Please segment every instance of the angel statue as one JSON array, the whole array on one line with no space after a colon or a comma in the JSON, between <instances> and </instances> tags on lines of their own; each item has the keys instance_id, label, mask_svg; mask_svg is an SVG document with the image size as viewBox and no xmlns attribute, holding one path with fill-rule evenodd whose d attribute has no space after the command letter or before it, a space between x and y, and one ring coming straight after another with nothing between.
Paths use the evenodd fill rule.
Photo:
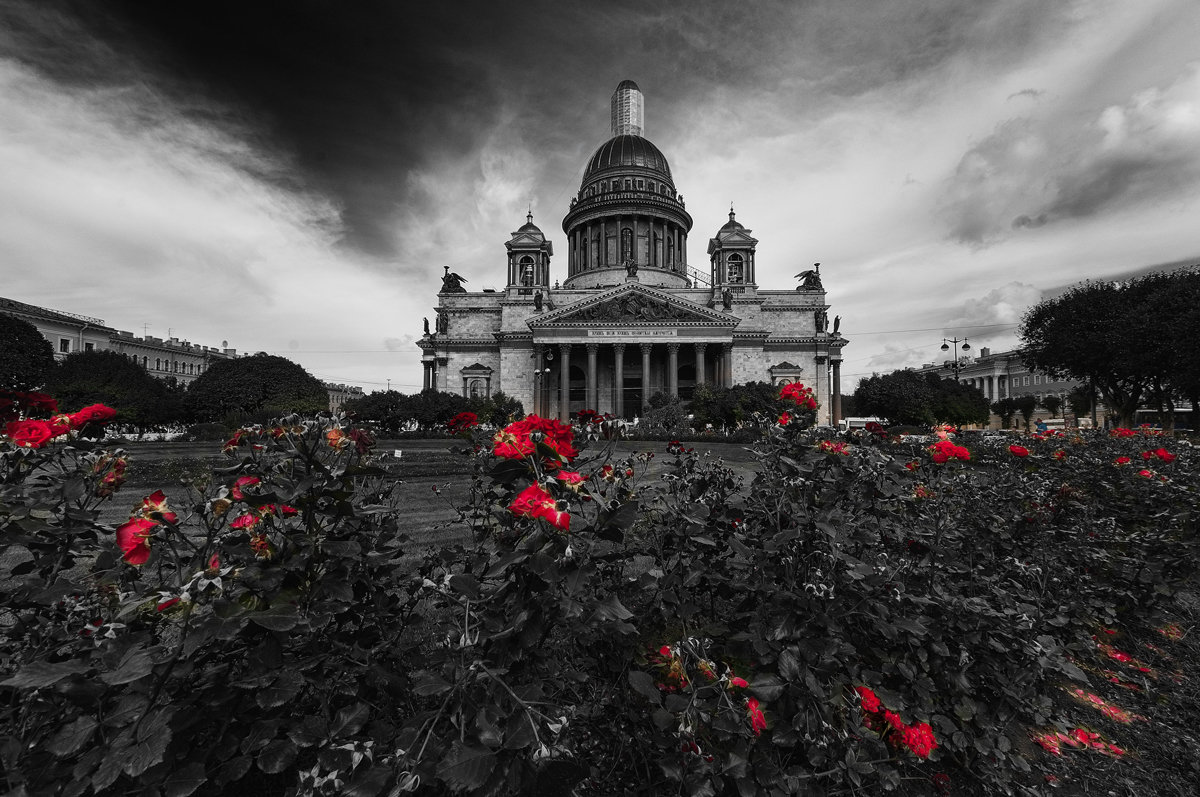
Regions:
<instances>
[{"instance_id":1,"label":"angel statue","mask_svg":"<svg viewBox=\"0 0 1200 797\"><path fill-rule=\"evenodd\" d=\"M462 286L467 280L456 273L450 272L450 268L447 264L444 268L445 272L442 281L442 286L439 292L444 293L464 293L467 291Z\"/></svg>"},{"instance_id":2,"label":"angel statue","mask_svg":"<svg viewBox=\"0 0 1200 797\"><path fill-rule=\"evenodd\" d=\"M801 281L796 290L823 290L819 271L820 263L814 263L814 269L806 270L794 276Z\"/></svg>"}]
</instances>

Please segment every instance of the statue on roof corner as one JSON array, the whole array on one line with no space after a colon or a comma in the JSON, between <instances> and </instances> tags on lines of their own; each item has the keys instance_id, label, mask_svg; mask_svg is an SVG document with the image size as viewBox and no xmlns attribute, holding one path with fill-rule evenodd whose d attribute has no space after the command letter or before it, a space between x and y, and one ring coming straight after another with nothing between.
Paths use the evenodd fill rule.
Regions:
<instances>
[{"instance_id":1,"label":"statue on roof corner","mask_svg":"<svg viewBox=\"0 0 1200 797\"><path fill-rule=\"evenodd\" d=\"M446 293L465 293L466 289L461 285L468 281L456 273L450 272L450 268L447 264L444 268L444 274L442 278L442 286L439 292Z\"/></svg>"},{"instance_id":2,"label":"statue on roof corner","mask_svg":"<svg viewBox=\"0 0 1200 797\"><path fill-rule=\"evenodd\" d=\"M424 336L430 336L430 326L428 317L424 317L423 320Z\"/></svg>"},{"instance_id":3,"label":"statue on roof corner","mask_svg":"<svg viewBox=\"0 0 1200 797\"><path fill-rule=\"evenodd\" d=\"M732 291L728 288L725 288L722 292L722 303L724 311L729 311L732 309L733 297Z\"/></svg>"},{"instance_id":4,"label":"statue on roof corner","mask_svg":"<svg viewBox=\"0 0 1200 797\"><path fill-rule=\"evenodd\" d=\"M535 310L540 311L543 309L544 298L542 293L539 289L539 291L535 292L533 299L534 299L534 304Z\"/></svg>"},{"instance_id":5,"label":"statue on roof corner","mask_svg":"<svg viewBox=\"0 0 1200 797\"><path fill-rule=\"evenodd\" d=\"M833 334L838 336L841 320L840 315L835 316L833 324Z\"/></svg>"},{"instance_id":6,"label":"statue on roof corner","mask_svg":"<svg viewBox=\"0 0 1200 797\"><path fill-rule=\"evenodd\" d=\"M632 277L637 277L638 267L636 262L627 258L622 264L627 272L627 276Z\"/></svg>"},{"instance_id":7,"label":"statue on roof corner","mask_svg":"<svg viewBox=\"0 0 1200 797\"><path fill-rule=\"evenodd\" d=\"M821 263L814 263L814 269L806 270L794 276L801 281L796 290L823 290L819 269Z\"/></svg>"}]
</instances>

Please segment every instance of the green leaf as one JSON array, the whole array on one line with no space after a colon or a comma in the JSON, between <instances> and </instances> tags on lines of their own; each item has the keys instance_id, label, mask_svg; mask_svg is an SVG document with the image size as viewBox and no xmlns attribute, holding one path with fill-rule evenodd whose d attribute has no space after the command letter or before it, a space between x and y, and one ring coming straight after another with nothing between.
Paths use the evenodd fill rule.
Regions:
<instances>
[{"instance_id":1,"label":"green leaf","mask_svg":"<svg viewBox=\"0 0 1200 797\"><path fill-rule=\"evenodd\" d=\"M480 584L471 574L459 573L449 577L449 585L454 589L472 599L480 598L481 592Z\"/></svg>"},{"instance_id":2,"label":"green leaf","mask_svg":"<svg viewBox=\"0 0 1200 797\"><path fill-rule=\"evenodd\" d=\"M496 756L488 749L459 743L455 741L446 757L438 764L437 775L451 790L460 791L475 789L482 785L488 778L495 766Z\"/></svg>"},{"instance_id":3,"label":"green leaf","mask_svg":"<svg viewBox=\"0 0 1200 797\"><path fill-rule=\"evenodd\" d=\"M284 603L271 606L264 611L248 613L249 619L260 626L275 631L289 631L299 623L299 618L296 606Z\"/></svg>"},{"instance_id":4,"label":"green leaf","mask_svg":"<svg viewBox=\"0 0 1200 797\"><path fill-rule=\"evenodd\" d=\"M260 708L273 708L283 705L293 699L302 689L306 682L297 674L289 674L279 678L270 686L255 690L255 701Z\"/></svg>"},{"instance_id":5,"label":"green leaf","mask_svg":"<svg viewBox=\"0 0 1200 797\"><path fill-rule=\"evenodd\" d=\"M761 700L768 702L775 700L783 693L784 685L782 681L774 675L765 673L760 673L753 678L749 688L752 694Z\"/></svg>"},{"instance_id":6,"label":"green leaf","mask_svg":"<svg viewBox=\"0 0 1200 797\"><path fill-rule=\"evenodd\" d=\"M628 674L628 679L630 684L635 691L647 698L655 705L661 705L661 697L658 688L655 686L653 678L647 673L639 670L630 670Z\"/></svg>"},{"instance_id":7,"label":"green leaf","mask_svg":"<svg viewBox=\"0 0 1200 797\"><path fill-rule=\"evenodd\" d=\"M633 613L622 605L616 594L611 594L608 599L601 603L597 604L595 611L595 615L598 619L605 620L627 620L633 617Z\"/></svg>"},{"instance_id":8,"label":"green leaf","mask_svg":"<svg viewBox=\"0 0 1200 797\"><path fill-rule=\"evenodd\" d=\"M425 672L418 675L413 686L412 691L415 695L423 697L430 696L443 693L451 688L451 684L444 679L439 674L431 672Z\"/></svg>"},{"instance_id":9,"label":"green leaf","mask_svg":"<svg viewBox=\"0 0 1200 797\"><path fill-rule=\"evenodd\" d=\"M257 766L264 772L270 774L277 774L287 769L294 763L297 756L297 747L288 739L279 739L268 744L259 754L257 758Z\"/></svg>"},{"instance_id":10,"label":"green leaf","mask_svg":"<svg viewBox=\"0 0 1200 797\"><path fill-rule=\"evenodd\" d=\"M597 535L602 539L618 542L623 541L625 533L632 527L639 517L640 510L639 503L635 500L631 500L607 512L602 513L597 524Z\"/></svg>"},{"instance_id":11,"label":"green leaf","mask_svg":"<svg viewBox=\"0 0 1200 797\"><path fill-rule=\"evenodd\" d=\"M13 676L0 683L0 686L9 686L18 688L37 689L50 686L71 675L83 673L87 669L83 662L75 661L56 663L52 663L41 661L35 661L23 667Z\"/></svg>"},{"instance_id":12,"label":"green leaf","mask_svg":"<svg viewBox=\"0 0 1200 797\"><path fill-rule=\"evenodd\" d=\"M108 672L101 673L100 678L103 682L112 685L126 684L140 679L151 673L154 665L149 651L139 646L135 646L126 652L116 669Z\"/></svg>"},{"instance_id":13,"label":"green leaf","mask_svg":"<svg viewBox=\"0 0 1200 797\"><path fill-rule=\"evenodd\" d=\"M778 658L777 666L779 673L785 681L795 681L800 679L802 672L801 666L797 656L789 647L781 651Z\"/></svg>"},{"instance_id":14,"label":"green leaf","mask_svg":"<svg viewBox=\"0 0 1200 797\"><path fill-rule=\"evenodd\" d=\"M358 733L369 718L370 713L369 708L365 703L360 702L352 706L348 706L339 710L335 716L329 731L329 736L334 739L345 736L352 736Z\"/></svg>"},{"instance_id":15,"label":"green leaf","mask_svg":"<svg viewBox=\"0 0 1200 797\"><path fill-rule=\"evenodd\" d=\"M47 745L47 749L56 756L62 758L73 754L88 741L99 724L92 716L80 716L70 723L61 727Z\"/></svg>"},{"instance_id":16,"label":"green leaf","mask_svg":"<svg viewBox=\"0 0 1200 797\"><path fill-rule=\"evenodd\" d=\"M207 780L204 765L198 762L193 762L171 774L166 780L163 785L166 797L188 797Z\"/></svg>"}]
</instances>

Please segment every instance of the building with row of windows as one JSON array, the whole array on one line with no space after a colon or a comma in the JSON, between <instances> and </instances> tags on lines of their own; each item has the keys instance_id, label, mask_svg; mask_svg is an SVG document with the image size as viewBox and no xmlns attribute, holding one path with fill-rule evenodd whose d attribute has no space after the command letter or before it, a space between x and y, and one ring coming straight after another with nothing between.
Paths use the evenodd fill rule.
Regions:
<instances>
[{"instance_id":1,"label":"building with row of windows","mask_svg":"<svg viewBox=\"0 0 1200 797\"><path fill-rule=\"evenodd\" d=\"M0 312L22 319L33 325L51 343L56 360L61 361L74 352L93 351L114 351L130 359L156 378L169 379L183 385L189 384L208 369L213 361L236 358L240 355L223 340L220 348L201 345L173 337L164 339L148 335L137 337L132 333L107 326L102 319L37 306L6 298L0 297ZM338 410L346 401L363 396L362 387L340 384L324 383L329 395L331 410Z\"/></svg>"},{"instance_id":2,"label":"building with row of windows","mask_svg":"<svg viewBox=\"0 0 1200 797\"><path fill-rule=\"evenodd\" d=\"M779 385L797 380L813 388L820 400L819 423L835 422L840 413L840 367L845 339L840 336L836 318L831 328L819 266L799 269L800 286L789 290L760 288L756 280L756 240L730 209L728 220L707 242L708 269L690 268L686 248L693 223L663 153L644 136L644 97L635 82L623 81L611 98L611 138L600 145L586 164L580 186L561 224L567 239L565 280L552 280L550 266L553 246L529 215L506 243L505 289L469 292L461 284L467 280L446 268L437 298L435 325L420 338L425 388L485 397L499 390L521 401L528 412L564 419L585 408L629 418L643 413L656 392L686 400L702 385L729 386L757 380Z\"/></svg>"},{"instance_id":3,"label":"building with row of windows","mask_svg":"<svg viewBox=\"0 0 1200 797\"><path fill-rule=\"evenodd\" d=\"M1064 408L1068 407L1067 398L1070 393L1082 384L1076 380L1058 379L1030 368L1022 361L1017 350L993 352L988 348L983 346L976 357L964 356L957 361L957 373L954 360L927 364L916 370L922 373L937 373L941 378L950 379L957 378L960 382L978 388L990 402L994 403L1004 398L1017 398L1027 395L1033 395L1040 406L1046 397L1052 395L1057 397Z\"/></svg>"}]
</instances>

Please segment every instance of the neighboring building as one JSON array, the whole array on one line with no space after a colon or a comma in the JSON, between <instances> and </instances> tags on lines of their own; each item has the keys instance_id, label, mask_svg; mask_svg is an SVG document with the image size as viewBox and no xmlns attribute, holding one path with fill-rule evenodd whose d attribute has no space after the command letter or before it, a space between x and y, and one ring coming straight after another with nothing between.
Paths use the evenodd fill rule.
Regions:
<instances>
[{"instance_id":1,"label":"neighboring building","mask_svg":"<svg viewBox=\"0 0 1200 797\"><path fill-rule=\"evenodd\" d=\"M1034 395L1039 405L1047 395L1058 395L1063 407L1059 414L1070 411L1066 396L1082 384L1076 380L1055 379L1044 373L1028 368L1015 350L993 353L986 347L980 349L977 357L966 356L959 358L957 376L960 382L978 388L991 403L1010 397L1016 398L1025 395ZM944 379L955 379L954 360L947 360L940 364L928 363L917 370L921 373L936 373Z\"/></svg>"},{"instance_id":2,"label":"neighboring building","mask_svg":"<svg viewBox=\"0 0 1200 797\"><path fill-rule=\"evenodd\" d=\"M642 413L656 391L688 399L698 384L726 386L757 380L780 384L798 380L814 388L821 399L818 423L832 423L839 414L841 349L848 342L839 335L836 319L831 332L819 267L801 273L802 284L794 290L767 290L757 287L756 240L730 210L729 219L708 241L709 268L702 272L689 266L686 241L693 225L663 153L643 136L644 102L636 83L624 80L611 98L612 137L594 152L562 224L568 240L566 279L551 286L552 245L530 216L506 243L507 276L504 291L467 292L460 276L445 268L432 331L428 321L421 341L425 388L486 397L499 390L521 401L529 412L565 419L585 407L627 418Z\"/></svg>"},{"instance_id":3,"label":"neighboring building","mask_svg":"<svg viewBox=\"0 0 1200 797\"><path fill-rule=\"evenodd\" d=\"M117 330L108 326L100 319L35 306L0 297L0 311L30 322L46 337L54 349L56 359L61 360L71 353L80 351L111 350L128 357L157 378L172 378L183 385L189 383L206 370L213 360L234 358L238 354L223 341L223 348L208 347L173 338L165 340L151 336L137 338L130 332Z\"/></svg>"},{"instance_id":4,"label":"neighboring building","mask_svg":"<svg viewBox=\"0 0 1200 797\"><path fill-rule=\"evenodd\" d=\"M329 399L329 410L336 413L343 405L347 401L364 397L364 392L361 387L349 385L329 383L323 383L328 393Z\"/></svg>"},{"instance_id":5,"label":"neighboring building","mask_svg":"<svg viewBox=\"0 0 1200 797\"><path fill-rule=\"evenodd\" d=\"M208 347L172 337L166 340L151 336L136 338L131 332L120 331L111 337L108 348L128 357L157 378L172 378L185 386L205 372L213 360L237 358L236 349L228 348L226 342L222 342L223 348Z\"/></svg>"},{"instance_id":6,"label":"neighboring building","mask_svg":"<svg viewBox=\"0 0 1200 797\"><path fill-rule=\"evenodd\" d=\"M35 326L52 346L56 360L60 361L72 352L108 349L109 340L116 330L108 326L100 319L44 308L0 297L0 312L19 318Z\"/></svg>"}]
</instances>

